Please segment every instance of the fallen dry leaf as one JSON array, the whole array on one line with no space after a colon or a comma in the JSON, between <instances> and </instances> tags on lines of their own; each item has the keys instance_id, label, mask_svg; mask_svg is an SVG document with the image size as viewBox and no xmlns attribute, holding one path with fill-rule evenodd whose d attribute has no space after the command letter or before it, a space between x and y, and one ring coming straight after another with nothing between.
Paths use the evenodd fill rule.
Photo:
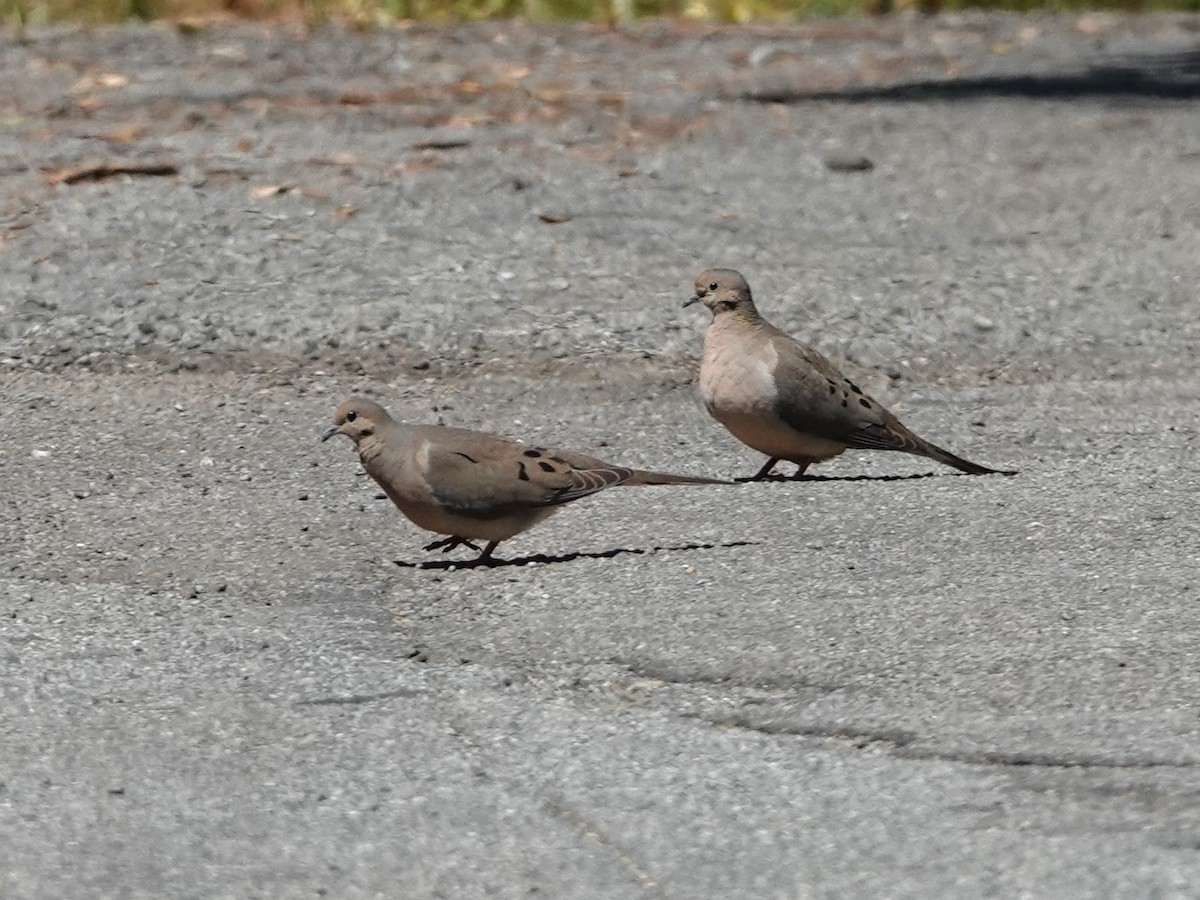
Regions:
<instances>
[{"instance_id":1,"label":"fallen dry leaf","mask_svg":"<svg viewBox=\"0 0 1200 900\"><path fill-rule=\"evenodd\" d=\"M551 224L561 224L571 221L572 216L564 214L559 214L541 213L538 217L542 223Z\"/></svg>"},{"instance_id":2,"label":"fallen dry leaf","mask_svg":"<svg viewBox=\"0 0 1200 900\"><path fill-rule=\"evenodd\" d=\"M43 167L43 171L47 173L47 182L51 184L74 184L79 182L100 180L117 175L167 176L178 174L178 167L170 163L103 162L67 167Z\"/></svg>"},{"instance_id":3,"label":"fallen dry leaf","mask_svg":"<svg viewBox=\"0 0 1200 900\"><path fill-rule=\"evenodd\" d=\"M612 163L617 152L611 146L595 144L575 144L567 147L567 152L571 155L595 162Z\"/></svg>"},{"instance_id":4,"label":"fallen dry leaf","mask_svg":"<svg viewBox=\"0 0 1200 900\"><path fill-rule=\"evenodd\" d=\"M338 98L340 103L344 105L369 105L379 101L379 95L370 92L355 90L346 90Z\"/></svg>"},{"instance_id":5,"label":"fallen dry leaf","mask_svg":"<svg viewBox=\"0 0 1200 900\"><path fill-rule=\"evenodd\" d=\"M73 93L85 93L99 89L111 89L124 87L128 85L130 79L124 75L116 73L102 73L83 76L71 88Z\"/></svg>"},{"instance_id":6,"label":"fallen dry leaf","mask_svg":"<svg viewBox=\"0 0 1200 900\"><path fill-rule=\"evenodd\" d=\"M426 154L405 162L399 169L402 172L415 172L444 170L452 167L452 164L448 162L442 157L431 154Z\"/></svg>"},{"instance_id":7,"label":"fallen dry leaf","mask_svg":"<svg viewBox=\"0 0 1200 900\"><path fill-rule=\"evenodd\" d=\"M142 136L148 131L148 126L140 123L131 123L119 127L99 135L100 139L110 142L117 143L127 143L135 141Z\"/></svg>"},{"instance_id":8,"label":"fallen dry leaf","mask_svg":"<svg viewBox=\"0 0 1200 900\"><path fill-rule=\"evenodd\" d=\"M287 185L258 185L250 188L249 192L251 196L257 199L281 195L287 193L291 188Z\"/></svg>"},{"instance_id":9,"label":"fallen dry leaf","mask_svg":"<svg viewBox=\"0 0 1200 900\"><path fill-rule=\"evenodd\" d=\"M445 126L452 128L470 128L477 125L491 123L495 117L490 111L473 111L471 112L458 112L445 114L428 123L429 127Z\"/></svg>"}]
</instances>

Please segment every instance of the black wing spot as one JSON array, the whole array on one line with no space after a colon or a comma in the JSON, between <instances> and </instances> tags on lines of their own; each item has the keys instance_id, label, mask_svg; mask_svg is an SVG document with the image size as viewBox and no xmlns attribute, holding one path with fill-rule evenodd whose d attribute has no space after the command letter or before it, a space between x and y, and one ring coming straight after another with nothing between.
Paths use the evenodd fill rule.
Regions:
<instances>
[{"instance_id":1,"label":"black wing spot","mask_svg":"<svg viewBox=\"0 0 1200 900\"><path fill-rule=\"evenodd\" d=\"M847 407L848 403L847 399L843 398L841 402L841 406L843 407Z\"/></svg>"},{"instance_id":2,"label":"black wing spot","mask_svg":"<svg viewBox=\"0 0 1200 900\"><path fill-rule=\"evenodd\" d=\"M837 391L836 385L831 382L830 381L829 388L831 395L835 395Z\"/></svg>"},{"instance_id":3,"label":"black wing spot","mask_svg":"<svg viewBox=\"0 0 1200 900\"><path fill-rule=\"evenodd\" d=\"M523 452L524 456L532 458L536 458L541 456L541 451L536 449L531 449Z\"/></svg>"},{"instance_id":4,"label":"black wing spot","mask_svg":"<svg viewBox=\"0 0 1200 900\"><path fill-rule=\"evenodd\" d=\"M524 481L530 481L529 476L526 470L526 465L522 462L518 461L518 466L519 470L518 475L518 479Z\"/></svg>"},{"instance_id":5,"label":"black wing spot","mask_svg":"<svg viewBox=\"0 0 1200 900\"><path fill-rule=\"evenodd\" d=\"M863 397L860 397L859 402L863 407L867 409L871 409L872 405L869 400Z\"/></svg>"},{"instance_id":6,"label":"black wing spot","mask_svg":"<svg viewBox=\"0 0 1200 900\"><path fill-rule=\"evenodd\" d=\"M467 454L459 451L455 451L456 455L458 455L464 458L473 463L477 463L477 460L476 460Z\"/></svg>"},{"instance_id":7,"label":"black wing spot","mask_svg":"<svg viewBox=\"0 0 1200 900\"><path fill-rule=\"evenodd\" d=\"M847 384L852 391L857 394L862 395L863 392L853 383L847 380Z\"/></svg>"},{"instance_id":8,"label":"black wing spot","mask_svg":"<svg viewBox=\"0 0 1200 900\"><path fill-rule=\"evenodd\" d=\"M552 464L541 460L538 464L541 469L546 472L554 472L555 468Z\"/></svg>"},{"instance_id":9,"label":"black wing spot","mask_svg":"<svg viewBox=\"0 0 1200 900\"><path fill-rule=\"evenodd\" d=\"M554 455L554 456L549 457L551 461L562 464L565 464L565 460L558 456Z\"/></svg>"}]
</instances>

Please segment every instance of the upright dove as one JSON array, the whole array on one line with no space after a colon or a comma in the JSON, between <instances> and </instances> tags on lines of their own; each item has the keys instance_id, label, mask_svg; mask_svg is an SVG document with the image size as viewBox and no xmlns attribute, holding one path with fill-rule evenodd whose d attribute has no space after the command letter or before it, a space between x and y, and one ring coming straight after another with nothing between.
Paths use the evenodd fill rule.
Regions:
<instances>
[{"instance_id":1,"label":"upright dove","mask_svg":"<svg viewBox=\"0 0 1200 900\"><path fill-rule=\"evenodd\" d=\"M704 270L695 280L695 293L683 307L702 301L713 315L706 333L699 382L702 397L708 412L742 443L768 456L768 460L750 480L765 479L781 459L797 464L796 479L811 465L832 458L849 448L898 451L926 457L970 474L1012 474L1016 472L989 468L956 456L913 433L877 401L866 395L815 349L795 339L766 321L756 309L748 283L738 271L717 268Z\"/></svg>"},{"instance_id":2,"label":"upright dove","mask_svg":"<svg viewBox=\"0 0 1200 900\"><path fill-rule=\"evenodd\" d=\"M432 425L414 425L397 422L376 402L354 397L336 407L332 426L321 434L321 442L340 434L352 439L363 466L403 514L419 527L449 537L429 544L423 549L448 551L463 544L478 551L473 539L487 542L476 561L491 562L497 544L539 523L565 504L613 486L631 485L729 484L713 479L660 473L613 465L579 453L535 447L477 431Z\"/></svg>"}]
</instances>

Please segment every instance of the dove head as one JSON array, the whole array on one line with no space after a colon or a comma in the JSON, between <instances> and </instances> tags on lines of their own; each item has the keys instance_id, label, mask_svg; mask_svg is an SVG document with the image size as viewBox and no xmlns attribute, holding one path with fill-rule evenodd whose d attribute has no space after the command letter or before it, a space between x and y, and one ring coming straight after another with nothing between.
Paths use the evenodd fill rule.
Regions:
<instances>
[{"instance_id":1,"label":"dove head","mask_svg":"<svg viewBox=\"0 0 1200 900\"><path fill-rule=\"evenodd\" d=\"M698 302L703 302L715 317L723 313L734 312L747 316L757 316L748 284L741 274L734 270L717 268L704 270L696 278L694 295L682 305L686 307Z\"/></svg>"},{"instance_id":2,"label":"dove head","mask_svg":"<svg viewBox=\"0 0 1200 900\"><path fill-rule=\"evenodd\" d=\"M361 398L353 398L338 406L333 415L334 424L321 435L322 442L338 434L345 435L357 444L360 440L373 434L380 428L392 422L391 417L382 407L372 401Z\"/></svg>"}]
</instances>

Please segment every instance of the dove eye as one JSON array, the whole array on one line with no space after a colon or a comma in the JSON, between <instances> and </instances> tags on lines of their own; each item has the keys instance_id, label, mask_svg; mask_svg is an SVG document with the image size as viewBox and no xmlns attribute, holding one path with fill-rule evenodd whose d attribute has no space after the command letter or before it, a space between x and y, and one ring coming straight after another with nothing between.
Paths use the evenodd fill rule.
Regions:
<instances>
[{"instance_id":1,"label":"dove eye","mask_svg":"<svg viewBox=\"0 0 1200 900\"><path fill-rule=\"evenodd\" d=\"M347 422L352 422L356 420L358 416L357 412L351 411L346 414L345 418Z\"/></svg>"},{"instance_id":2,"label":"dove eye","mask_svg":"<svg viewBox=\"0 0 1200 900\"><path fill-rule=\"evenodd\" d=\"M716 291L718 288L718 283L713 282L708 285L709 291Z\"/></svg>"}]
</instances>

